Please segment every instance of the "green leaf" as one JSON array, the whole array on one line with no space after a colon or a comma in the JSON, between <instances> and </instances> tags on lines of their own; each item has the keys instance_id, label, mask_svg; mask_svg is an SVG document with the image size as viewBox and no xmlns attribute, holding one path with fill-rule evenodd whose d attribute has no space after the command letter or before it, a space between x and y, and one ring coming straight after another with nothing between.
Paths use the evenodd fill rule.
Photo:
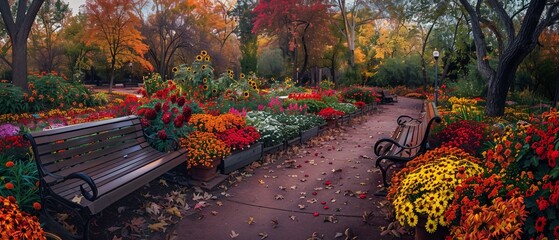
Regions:
<instances>
[{"instance_id":1,"label":"green leaf","mask_svg":"<svg viewBox=\"0 0 559 240\"><path fill-rule=\"evenodd\" d=\"M559 177L559 167L557 166L555 167L551 170L549 174L551 177L551 178L555 179Z\"/></svg>"}]
</instances>

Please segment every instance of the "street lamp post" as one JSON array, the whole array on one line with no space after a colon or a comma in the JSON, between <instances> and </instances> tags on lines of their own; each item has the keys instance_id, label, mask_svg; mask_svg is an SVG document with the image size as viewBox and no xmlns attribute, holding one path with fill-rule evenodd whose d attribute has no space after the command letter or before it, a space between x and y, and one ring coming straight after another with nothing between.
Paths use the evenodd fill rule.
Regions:
<instances>
[{"instance_id":1,"label":"street lamp post","mask_svg":"<svg viewBox=\"0 0 559 240\"><path fill-rule=\"evenodd\" d=\"M130 62L129 65L130 70L129 83L133 82L132 81L132 74L133 62Z\"/></svg>"},{"instance_id":2,"label":"street lamp post","mask_svg":"<svg viewBox=\"0 0 559 240\"><path fill-rule=\"evenodd\" d=\"M434 92L434 99L436 107L438 104L438 66L439 50L438 52L436 48L435 49L433 52L433 56L435 60L434 71L435 69Z\"/></svg>"}]
</instances>

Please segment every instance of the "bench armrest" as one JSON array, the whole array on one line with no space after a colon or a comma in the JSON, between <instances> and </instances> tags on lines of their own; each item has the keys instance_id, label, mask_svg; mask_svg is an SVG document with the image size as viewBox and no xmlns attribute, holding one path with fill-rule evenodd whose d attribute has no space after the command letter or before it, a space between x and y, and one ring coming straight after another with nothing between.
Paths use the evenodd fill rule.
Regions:
<instances>
[{"instance_id":1,"label":"bench armrest","mask_svg":"<svg viewBox=\"0 0 559 240\"><path fill-rule=\"evenodd\" d=\"M417 118L414 118L410 116L406 115L402 115L398 117L397 120L398 125L404 125L406 123L414 121L418 123L422 123L420 122L422 121Z\"/></svg>"},{"instance_id":2,"label":"bench armrest","mask_svg":"<svg viewBox=\"0 0 559 240\"><path fill-rule=\"evenodd\" d=\"M97 198L98 194L98 190L94 181L86 174L82 172L75 172L63 178L63 182L69 179L80 179L87 183L87 184L90 188L92 192L93 193L90 193L84 189L83 185L80 185L80 190L83 196L89 201L93 201Z\"/></svg>"},{"instance_id":3,"label":"bench armrest","mask_svg":"<svg viewBox=\"0 0 559 240\"><path fill-rule=\"evenodd\" d=\"M421 145L413 146L403 146L392 138L382 138L377 141L374 146L374 151L375 155L380 156L384 155L382 154L383 146L387 144L394 145L402 150L397 152L400 152L406 149L414 149L420 147L421 147Z\"/></svg>"}]
</instances>

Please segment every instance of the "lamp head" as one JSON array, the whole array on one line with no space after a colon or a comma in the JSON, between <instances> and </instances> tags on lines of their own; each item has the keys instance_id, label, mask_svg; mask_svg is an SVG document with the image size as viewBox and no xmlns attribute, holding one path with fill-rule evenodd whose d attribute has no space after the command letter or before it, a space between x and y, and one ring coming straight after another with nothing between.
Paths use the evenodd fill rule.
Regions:
<instances>
[{"instance_id":1,"label":"lamp head","mask_svg":"<svg viewBox=\"0 0 559 240\"><path fill-rule=\"evenodd\" d=\"M433 56L436 61L439 57L439 52L435 47L435 50L433 52Z\"/></svg>"}]
</instances>

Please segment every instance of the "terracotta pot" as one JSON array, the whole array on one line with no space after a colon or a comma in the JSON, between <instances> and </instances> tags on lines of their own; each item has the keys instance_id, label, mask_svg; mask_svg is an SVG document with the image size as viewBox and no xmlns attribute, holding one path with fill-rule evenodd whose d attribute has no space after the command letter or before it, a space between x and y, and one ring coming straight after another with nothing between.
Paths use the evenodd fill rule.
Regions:
<instances>
[{"instance_id":1,"label":"terracotta pot","mask_svg":"<svg viewBox=\"0 0 559 240\"><path fill-rule=\"evenodd\" d=\"M203 182L209 181L214 178L217 174L217 169L221 162L221 158L217 159L214 159L213 166L214 167L194 166L190 169L191 177L192 179L200 181L205 181Z\"/></svg>"},{"instance_id":2,"label":"terracotta pot","mask_svg":"<svg viewBox=\"0 0 559 240\"><path fill-rule=\"evenodd\" d=\"M440 225L437 225L437 229L434 233L430 233L427 231L425 226L427 221L427 218L423 217L420 216L417 224L415 227L415 239L418 240L444 240L449 233L449 229Z\"/></svg>"}]
</instances>

